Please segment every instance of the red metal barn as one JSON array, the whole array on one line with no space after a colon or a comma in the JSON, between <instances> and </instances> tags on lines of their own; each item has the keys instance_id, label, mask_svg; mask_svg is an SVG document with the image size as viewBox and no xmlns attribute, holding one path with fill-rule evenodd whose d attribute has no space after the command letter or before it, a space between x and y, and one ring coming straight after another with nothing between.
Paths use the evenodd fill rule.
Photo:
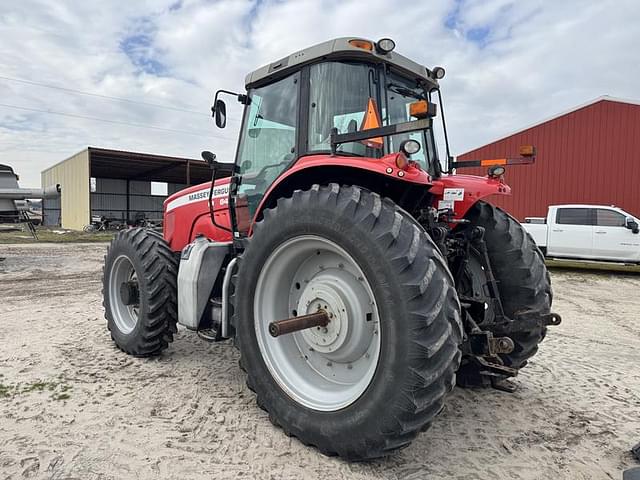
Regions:
<instances>
[{"instance_id":1,"label":"red metal barn","mask_svg":"<svg viewBox=\"0 0 640 480\"><path fill-rule=\"evenodd\" d=\"M574 203L616 205L635 215L640 215L640 103L603 96L588 103L519 131L499 140L459 156L458 160L484 159L510 157L518 157L519 146L531 144L537 147L537 156L535 165L508 165L504 181L512 187L512 196L493 196L489 200L505 209L521 221L528 216L545 216L548 205ZM486 168L461 169L458 173L486 175Z\"/></svg>"}]
</instances>

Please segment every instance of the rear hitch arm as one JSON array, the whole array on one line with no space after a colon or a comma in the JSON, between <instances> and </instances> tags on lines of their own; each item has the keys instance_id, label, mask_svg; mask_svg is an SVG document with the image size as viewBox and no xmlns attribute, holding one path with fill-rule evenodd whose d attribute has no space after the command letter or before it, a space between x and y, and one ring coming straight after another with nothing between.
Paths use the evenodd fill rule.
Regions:
<instances>
[{"instance_id":1,"label":"rear hitch arm","mask_svg":"<svg viewBox=\"0 0 640 480\"><path fill-rule=\"evenodd\" d=\"M533 328L539 327L556 326L560 324L562 320L560 315L554 312L544 313L534 310L527 310L516 314L513 320L511 320L500 326L500 332L510 332L522 330L529 330Z\"/></svg>"}]
</instances>

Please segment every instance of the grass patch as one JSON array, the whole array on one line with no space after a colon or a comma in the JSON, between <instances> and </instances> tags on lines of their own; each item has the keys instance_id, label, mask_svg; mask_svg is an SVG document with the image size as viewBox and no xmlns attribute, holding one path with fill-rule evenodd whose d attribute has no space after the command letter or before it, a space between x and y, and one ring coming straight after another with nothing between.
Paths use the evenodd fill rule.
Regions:
<instances>
[{"instance_id":1,"label":"grass patch","mask_svg":"<svg viewBox=\"0 0 640 480\"><path fill-rule=\"evenodd\" d=\"M53 382L42 382L38 381L27 385L22 389L22 393L27 393L35 391L44 391L46 390L51 391L55 390L59 383Z\"/></svg>"},{"instance_id":2,"label":"grass patch","mask_svg":"<svg viewBox=\"0 0 640 480\"><path fill-rule=\"evenodd\" d=\"M14 386L10 385L7 385L0 383L0 398L7 398L12 396L13 392Z\"/></svg>"},{"instance_id":3,"label":"grass patch","mask_svg":"<svg viewBox=\"0 0 640 480\"><path fill-rule=\"evenodd\" d=\"M52 381L41 381L39 380L32 383L24 384L6 384L0 383L0 398L11 398L21 395L25 395L37 392L51 392L50 398L54 400L65 400L70 398L69 390L71 390L73 386L64 383Z\"/></svg>"},{"instance_id":4,"label":"grass patch","mask_svg":"<svg viewBox=\"0 0 640 480\"><path fill-rule=\"evenodd\" d=\"M40 243L44 242L49 243L99 242L109 242L117 231L88 233L79 231L75 231L56 228L42 227L37 227L38 241L34 240L30 233L25 229L14 231L3 231L0 225L0 244L19 244ZM11 225L12 228L17 225Z\"/></svg>"}]
</instances>

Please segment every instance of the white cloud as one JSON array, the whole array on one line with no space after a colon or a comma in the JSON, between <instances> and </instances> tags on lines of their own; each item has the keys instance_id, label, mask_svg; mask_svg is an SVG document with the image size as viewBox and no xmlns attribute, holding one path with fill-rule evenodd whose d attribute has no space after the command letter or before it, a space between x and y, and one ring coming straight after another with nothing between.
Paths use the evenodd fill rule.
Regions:
<instances>
[{"instance_id":1,"label":"white cloud","mask_svg":"<svg viewBox=\"0 0 640 480\"><path fill-rule=\"evenodd\" d=\"M460 153L543 118L604 94L636 99L640 66L635 49L640 43L640 15L635 0L587 2L577 0L564 2L492 0L436 1L429 2L373 0L278 1L222 0L71 2L21 1L0 4L0 76L31 80L94 93L197 110L203 114L191 114L39 87L0 79L0 103L191 132L211 132L209 136L188 135L0 107L0 163L12 164L28 186L39 185L39 171L89 145L195 157L204 149L212 149L224 160L233 158L240 109L229 108L231 122L225 131L216 130L208 114L214 90L220 88L242 90L245 73L301 48L337 36L393 37L400 52L426 65L444 65L448 75L442 82L453 153Z\"/></svg>"}]
</instances>

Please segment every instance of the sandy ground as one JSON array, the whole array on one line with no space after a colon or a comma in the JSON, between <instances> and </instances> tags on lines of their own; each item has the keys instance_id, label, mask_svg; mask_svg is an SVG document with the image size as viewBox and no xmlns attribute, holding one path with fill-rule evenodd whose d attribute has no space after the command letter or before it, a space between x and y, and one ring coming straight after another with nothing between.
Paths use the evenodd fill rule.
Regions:
<instances>
[{"instance_id":1,"label":"sandy ground","mask_svg":"<svg viewBox=\"0 0 640 480\"><path fill-rule=\"evenodd\" d=\"M389 459L356 465L324 456L283 435L257 406L237 365L238 355L230 343L208 344L182 329L166 354L152 359L133 359L113 347L102 315L100 274L104 245L43 245L0 246L0 308L0 479L42 478L53 479L264 478L269 479L413 479L436 478L476 479L620 479L622 470L638 464L628 451L640 438L640 297L640 276L553 271L555 310L563 315L563 323L548 334L539 354L516 380L520 387L514 395L491 390L455 390L434 426L407 448Z\"/></svg>"}]
</instances>

